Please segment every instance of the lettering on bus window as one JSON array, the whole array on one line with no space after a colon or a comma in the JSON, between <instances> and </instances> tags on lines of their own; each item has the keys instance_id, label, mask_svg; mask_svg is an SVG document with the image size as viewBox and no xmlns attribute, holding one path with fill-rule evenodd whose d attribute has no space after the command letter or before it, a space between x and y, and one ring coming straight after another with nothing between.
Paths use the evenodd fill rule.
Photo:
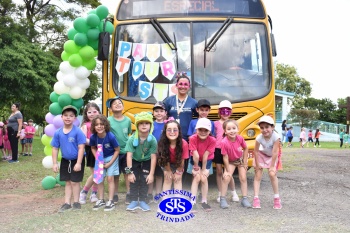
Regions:
<instances>
[{"instance_id":1,"label":"lettering on bus window","mask_svg":"<svg viewBox=\"0 0 350 233\"><path fill-rule=\"evenodd\" d=\"M181 12L185 11L194 12L219 12L220 10L219 8L215 7L215 0L197 0L187 1L179 0L181 1L175 0L165 0L164 3L164 11L167 12Z\"/></svg>"}]
</instances>

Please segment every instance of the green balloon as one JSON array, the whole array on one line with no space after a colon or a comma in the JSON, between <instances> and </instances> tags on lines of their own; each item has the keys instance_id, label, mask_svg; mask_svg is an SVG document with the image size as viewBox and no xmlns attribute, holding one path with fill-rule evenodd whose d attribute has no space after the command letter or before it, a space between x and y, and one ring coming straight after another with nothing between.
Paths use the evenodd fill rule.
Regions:
<instances>
[{"instance_id":1,"label":"green balloon","mask_svg":"<svg viewBox=\"0 0 350 233\"><path fill-rule=\"evenodd\" d=\"M87 35L84 33L77 33L74 37L74 41L76 45L81 46L85 46L87 44L88 40Z\"/></svg>"},{"instance_id":2,"label":"green balloon","mask_svg":"<svg viewBox=\"0 0 350 233\"><path fill-rule=\"evenodd\" d=\"M86 21L87 25L91 27L92 28L96 27L98 26L100 22L100 18L95 14L89 14L86 19Z\"/></svg>"},{"instance_id":3,"label":"green balloon","mask_svg":"<svg viewBox=\"0 0 350 233\"><path fill-rule=\"evenodd\" d=\"M61 54L61 59L64 61L68 61L71 54L69 54L65 51L64 50Z\"/></svg>"},{"instance_id":4,"label":"green balloon","mask_svg":"<svg viewBox=\"0 0 350 233\"><path fill-rule=\"evenodd\" d=\"M80 109L84 104L84 102L82 98L78 98L80 99L73 99L71 104L77 108L78 109Z\"/></svg>"},{"instance_id":5,"label":"green balloon","mask_svg":"<svg viewBox=\"0 0 350 233\"><path fill-rule=\"evenodd\" d=\"M42 144L46 146L50 146L50 145L52 138L53 137L50 137L45 134L41 137L41 140Z\"/></svg>"},{"instance_id":6,"label":"green balloon","mask_svg":"<svg viewBox=\"0 0 350 233\"><path fill-rule=\"evenodd\" d=\"M58 102L56 102L52 103L49 107L49 110L51 114L56 116L57 115L61 114L62 112L62 108L59 104Z\"/></svg>"},{"instance_id":7,"label":"green balloon","mask_svg":"<svg viewBox=\"0 0 350 233\"><path fill-rule=\"evenodd\" d=\"M69 54L73 54L78 53L78 52L80 48L80 47L75 44L74 40L68 40L68 41L64 43L64 51L68 53Z\"/></svg>"},{"instance_id":8,"label":"green balloon","mask_svg":"<svg viewBox=\"0 0 350 233\"><path fill-rule=\"evenodd\" d=\"M51 189L55 187L56 183L57 182L55 177L51 176L46 176L42 181L41 183L43 188L46 190Z\"/></svg>"},{"instance_id":9,"label":"green balloon","mask_svg":"<svg viewBox=\"0 0 350 233\"><path fill-rule=\"evenodd\" d=\"M108 21L107 21L105 30L111 34L113 33L114 29L114 27L112 23Z\"/></svg>"},{"instance_id":10,"label":"green balloon","mask_svg":"<svg viewBox=\"0 0 350 233\"><path fill-rule=\"evenodd\" d=\"M53 103L58 101L58 97L61 95L56 94L58 93L52 92L50 95L50 101Z\"/></svg>"},{"instance_id":11,"label":"green balloon","mask_svg":"<svg viewBox=\"0 0 350 233\"><path fill-rule=\"evenodd\" d=\"M96 14L96 9L94 9L90 11L89 10L88 15L92 14Z\"/></svg>"},{"instance_id":12,"label":"green balloon","mask_svg":"<svg viewBox=\"0 0 350 233\"><path fill-rule=\"evenodd\" d=\"M73 28L71 28L70 30L69 28L67 35L68 33L68 39L70 40L74 40L74 36L79 32L77 31Z\"/></svg>"},{"instance_id":13,"label":"green balloon","mask_svg":"<svg viewBox=\"0 0 350 233\"><path fill-rule=\"evenodd\" d=\"M101 5L97 7L96 10L96 14L101 20L106 18L107 17L109 12L108 13L108 8L106 6L102 5Z\"/></svg>"},{"instance_id":14,"label":"green balloon","mask_svg":"<svg viewBox=\"0 0 350 233\"><path fill-rule=\"evenodd\" d=\"M72 101L72 99L69 94L63 94L59 96L58 101L59 104L62 108L68 105L71 105Z\"/></svg>"},{"instance_id":15,"label":"green balloon","mask_svg":"<svg viewBox=\"0 0 350 233\"><path fill-rule=\"evenodd\" d=\"M98 49L99 41L97 40L88 40L88 45L92 47L95 51L96 50Z\"/></svg>"},{"instance_id":16,"label":"green balloon","mask_svg":"<svg viewBox=\"0 0 350 233\"><path fill-rule=\"evenodd\" d=\"M93 48L89 46L84 46L86 47L81 48L79 52L79 54L82 58L84 60L91 60L89 59L94 58L95 54L95 52Z\"/></svg>"},{"instance_id":17,"label":"green balloon","mask_svg":"<svg viewBox=\"0 0 350 233\"><path fill-rule=\"evenodd\" d=\"M44 148L44 154L47 156L51 156L52 154L52 146L50 145L46 146Z\"/></svg>"},{"instance_id":18,"label":"green balloon","mask_svg":"<svg viewBox=\"0 0 350 233\"><path fill-rule=\"evenodd\" d=\"M92 59L85 61L84 60L82 66L86 67L88 70L93 70L96 66L96 62L95 58L92 58Z\"/></svg>"},{"instance_id":19,"label":"green balloon","mask_svg":"<svg viewBox=\"0 0 350 233\"><path fill-rule=\"evenodd\" d=\"M69 58L69 60L68 60L71 66L74 67L78 67L82 65L83 63L83 61L80 55L78 54L72 54Z\"/></svg>"},{"instance_id":20,"label":"green balloon","mask_svg":"<svg viewBox=\"0 0 350 233\"><path fill-rule=\"evenodd\" d=\"M81 17L79 17L74 20L73 25L75 30L82 33L86 33L88 31L89 27L87 24L86 19Z\"/></svg>"},{"instance_id":21,"label":"green balloon","mask_svg":"<svg viewBox=\"0 0 350 233\"><path fill-rule=\"evenodd\" d=\"M66 184L66 182L65 181L61 181L60 178L60 174L57 174L56 179L57 184L62 185L60 186L65 186Z\"/></svg>"},{"instance_id":22,"label":"green balloon","mask_svg":"<svg viewBox=\"0 0 350 233\"><path fill-rule=\"evenodd\" d=\"M93 29L89 29L86 35L87 35L88 40L97 40L99 39L99 35L100 31L98 28L91 28Z\"/></svg>"}]
</instances>

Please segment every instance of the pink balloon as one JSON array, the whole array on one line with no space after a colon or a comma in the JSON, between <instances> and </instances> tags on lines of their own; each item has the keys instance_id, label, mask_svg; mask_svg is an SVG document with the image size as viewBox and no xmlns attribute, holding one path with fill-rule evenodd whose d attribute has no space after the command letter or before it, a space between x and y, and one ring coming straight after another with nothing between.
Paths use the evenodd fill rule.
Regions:
<instances>
[{"instance_id":1,"label":"pink balloon","mask_svg":"<svg viewBox=\"0 0 350 233\"><path fill-rule=\"evenodd\" d=\"M50 137L53 137L56 130L55 126L52 124L50 124L46 126L45 129L45 134Z\"/></svg>"},{"instance_id":2,"label":"pink balloon","mask_svg":"<svg viewBox=\"0 0 350 233\"><path fill-rule=\"evenodd\" d=\"M56 129L63 127L64 124L62 119L61 117L61 113L60 115L56 115L53 120L53 125L54 125Z\"/></svg>"},{"instance_id":3,"label":"pink balloon","mask_svg":"<svg viewBox=\"0 0 350 233\"><path fill-rule=\"evenodd\" d=\"M72 123L76 126L79 127L80 126L80 122L78 118L76 118L76 120Z\"/></svg>"},{"instance_id":4,"label":"pink balloon","mask_svg":"<svg viewBox=\"0 0 350 233\"><path fill-rule=\"evenodd\" d=\"M49 122L47 123L52 124L53 122L53 120L55 116L49 112L48 112L45 117L46 122Z\"/></svg>"}]
</instances>

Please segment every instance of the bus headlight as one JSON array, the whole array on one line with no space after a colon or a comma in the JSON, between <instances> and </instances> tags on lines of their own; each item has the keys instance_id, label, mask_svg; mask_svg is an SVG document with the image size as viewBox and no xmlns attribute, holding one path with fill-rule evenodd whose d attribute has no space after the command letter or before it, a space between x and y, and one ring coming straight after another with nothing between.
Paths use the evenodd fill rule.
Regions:
<instances>
[{"instance_id":1,"label":"bus headlight","mask_svg":"<svg viewBox=\"0 0 350 233\"><path fill-rule=\"evenodd\" d=\"M255 135L255 130L254 129L251 129L247 130L247 136L250 137L254 137Z\"/></svg>"}]
</instances>

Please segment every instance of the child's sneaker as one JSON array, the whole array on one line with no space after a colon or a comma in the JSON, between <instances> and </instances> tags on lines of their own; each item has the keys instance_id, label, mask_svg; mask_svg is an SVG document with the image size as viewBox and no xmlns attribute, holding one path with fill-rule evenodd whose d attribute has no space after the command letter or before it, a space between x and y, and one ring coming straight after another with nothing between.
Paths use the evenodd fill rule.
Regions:
<instances>
[{"instance_id":1,"label":"child's sneaker","mask_svg":"<svg viewBox=\"0 0 350 233\"><path fill-rule=\"evenodd\" d=\"M105 211L111 211L115 209L115 205L113 200L109 200L106 204L104 210Z\"/></svg>"},{"instance_id":2,"label":"child's sneaker","mask_svg":"<svg viewBox=\"0 0 350 233\"><path fill-rule=\"evenodd\" d=\"M198 208L196 203L193 203L192 206L191 213L195 213L198 212Z\"/></svg>"},{"instance_id":3,"label":"child's sneaker","mask_svg":"<svg viewBox=\"0 0 350 233\"><path fill-rule=\"evenodd\" d=\"M202 203L202 208L206 211L211 211L211 209L210 205L205 202Z\"/></svg>"},{"instance_id":4,"label":"child's sneaker","mask_svg":"<svg viewBox=\"0 0 350 233\"><path fill-rule=\"evenodd\" d=\"M97 202L98 200L96 193L91 193L90 198L90 202L93 203Z\"/></svg>"},{"instance_id":5,"label":"child's sneaker","mask_svg":"<svg viewBox=\"0 0 350 233\"><path fill-rule=\"evenodd\" d=\"M70 204L65 203L65 204L62 205L58 212L61 213L65 212L66 211L73 209L72 208Z\"/></svg>"},{"instance_id":6,"label":"child's sneaker","mask_svg":"<svg viewBox=\"0 0 350 233\"><path fill-rule=\"evenodd\" d=\"M220 197L220 207L223 209L227 209L229 206L226 200L226 197Z\"/></svg>"},{"instance_id":7,"label":"child's sneaker","mask_svg":"<svg viewBox=\"0 0 350 233\"><path fill-rule=\"evenodd\" d=\"M273 208L276 209L281 209L282 207L280 198L278 197L279 198L274 198L274 204Z\"/></svg>"},{"instance_id":8,"label":"child's sneaker","mask_svg":"<svg viewBox=\"0 0 350 233\"><path fill-rule=\"evenodd\" d=\"M81 191L80 194L79 199L79 203L82 204L86 204L86 200L87 194L85 192Z\"/></svg>"},{"instance_id":9,"label":"child's sneaker","mask_svg":"<svg viewBox=\"0 0 350 233\"><path fill-rule=\"evenodd\" d=\"M126 197L125 204L130 204L131 203L130 194L128 193L127 192Z\"/></svg>"},{"instance_id":10,"label":"child's sneaker","mask_svg":"<svg viewBox=\"0 0 350 233\"><path fill-rule=\"evenodd\" d=\"M73 212L75 210L81 210L81 204L78 202L74 202L72 208Z\"/></svg>"},{"instance_id":11,"label":"child's sneaker","mask_svg":"<svg viewBox=\"0 0 350 233\"><path fill-rule=\"evenodd\" d=\"M260 203L260 199L257 197L256 196L253 200L253 203L252 208L259 209L261 208Z\"/></svg>"},{"instance_id":12,"label":"child's sneaker","mask_svg":"<svg viewBox=\"0 0 350 233\"><path fill-rule=\"evenodd\" d=\"M242 206L247 208L251 208L252 207L250 203L249 202L247 197L243 197L241 203Z\"/></svg>"},{"instance_id":13,"label":"child's sneaker","mask_svg":"<svg viewBox=\"0 0 350 233\"><path fill-rule=\"evenodd\" d=\"M139 204L140 208L144 211L147 212L145 211L150 211L150 208L148 204L144 201L140 201Z\"/></svg>"},{"instance_id":14,"label":"child's sneaker","mask_svg":"<svg viewBox=\"0 0 350 233\"><path fill-rule=\"evenodd\" d=\"M29 156L32 156L32 153L29 153Z\"/></svg>"},{"instance_id":15,"label":"child's sneaker","mask_svg":"<svg viewBox=\"0 0 350 233\"><path fill-rule=\"evenodd\" d=\"M221 197L221 193L219 191L218 195L217 199L216 199L219 204L221 199L220 200Z\"/></svg>"},{"instance_id":16,"label":"child's sneaker","mask_svg":"<svg viewBox=\"0 0 350 233\"><path fill-rule=\"evenodd\" d=\"M99 199L93 207L93 210L97 210L105 206L106 204L104 200L102 199L100 199L100 201Z\"/></svg>"},{"instance_id":17,"label":"child's sneaker","mask_svg":"<svg viewBox=\"0 0 350 233\"><path fill-rule=\"evenodd\" d=\"M113 200L115 204L118 203L119 199L118 194L114 194L113 199Z\"/></svg>"},{"instance_id":18,"label":"child's sneaker","mask_svg":"<svg viewBox=\"0 0 350 233\"><path fill-rule=\"evenodd\" d=\"M28 154L27 153L23 153L23 156L28 156Z\"/></svg>"},{"instance_id":19,"label":"child's sneaker","mask_svg":"<svg viewBox=\"0 0 350 233\"><path fill-rule=\"evenodd\" d=\"M233 191L232 194L232 201L235 202L239 202L239 197L236 192L237 191Z\"/></svg>"},{"instance_id":20,"label":"child's sneaker","mask_svg":"<svg viewBox=\"0 0 350 233\"><path fill-rule=\"evenodd\" d=\"M126 210L129 211L133 211L139 208L139 204L138 201L131 201L129 205L127 206Z\"/></svg>"}]
</instances>

